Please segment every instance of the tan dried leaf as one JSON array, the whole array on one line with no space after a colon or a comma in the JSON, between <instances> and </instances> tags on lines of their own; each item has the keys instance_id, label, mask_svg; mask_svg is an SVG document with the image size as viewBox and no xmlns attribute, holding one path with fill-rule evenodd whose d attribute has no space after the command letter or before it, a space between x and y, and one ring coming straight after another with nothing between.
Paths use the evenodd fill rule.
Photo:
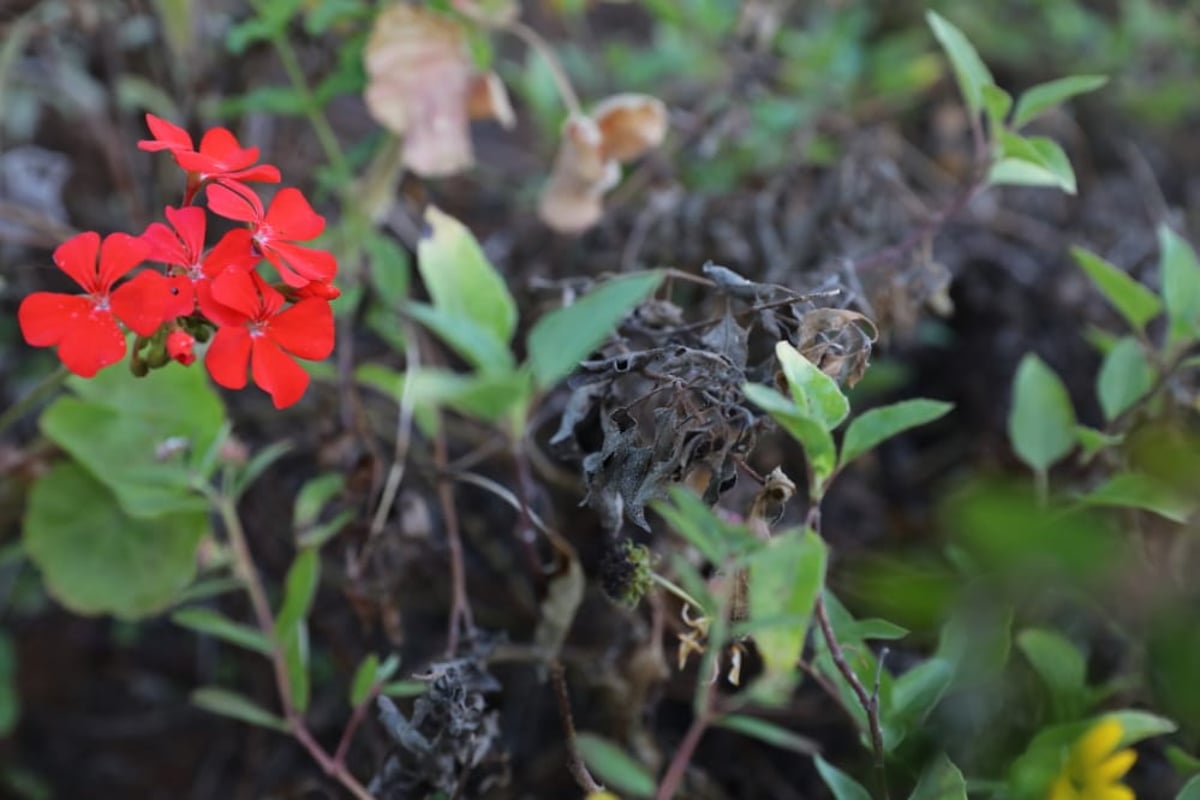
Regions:
<instances>
[{"instance_id":1,"label":"tan dried leaf","mask_svg":"<svg viewBox=\"0 0 1200 800\"><path fill-rule=\"evenodd\" d=\"M470 80L467 97L467 110L471 119L489 119L497 121L504 129L511 129L515 125L516 117L504 84L495 72L474 74Z\"/></svg>"},{"instance_id":2,"label":"tan dried leaf","mask_svg":"<svg viewBox=\"0 0 1200 800\"><path fill-rule=\"evenodd\" d=\"M668 129L668 117L665 105L655 97L642 94L623 93L605 99L594 108L591 115L602 134L604 155L621 163L626 163L638 158L662 143Z\"/></svg>"},{"instance_id":3,"label":"tan dried leaf","mask_svg":"<svg viewBox=\"0 0 1200 800\"><path fill-rule=\"evenodd\" d=\"M549 181L542 194L539 205L539 216L547 225L561 232L572 233L583 231L598 222L603 213L602 199L604 194L618 182L620 175L618 164L604 155L602 134L594 121L588 117L576 116L568 119L564 126L562 140Z\"/></svg>"},{"instance_id":4,"label":"tan dried leaf","mask_svg":"<svg viewBox=\"0 0 1200 800\"><path fill-rule=\"evenodd\" d=\"M396 4L382 11L376 19L364 52L364 59L368 80L364 95L370 113L384 128L404 136L403 159L405 165L419 175L430 177L449 175L470 167L474 161L469 129L467 102L473 71L463 27L448 17L405 4Z\"/></svg>"}]
</instances>

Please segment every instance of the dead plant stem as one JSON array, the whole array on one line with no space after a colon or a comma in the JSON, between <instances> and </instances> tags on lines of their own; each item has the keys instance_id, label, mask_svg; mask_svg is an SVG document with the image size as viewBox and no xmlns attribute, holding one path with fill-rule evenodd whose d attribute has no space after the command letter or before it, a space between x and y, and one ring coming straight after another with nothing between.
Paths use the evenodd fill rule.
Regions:
<instances>
[{"instance_id":1,"label":"dead plant stem","mask_svg":"<svg viewBox=\"0 0 1200 800\"><path fill-rule=\"evenodd\" d=\"M554 688L559 711L564 731L569 759L568 768L581 789L590 794L602 791L604 787L598 783L588 770L578 749L576 734L563 665L559 659L555 657L550 664L550 674Z\"/></svg>"}]
</instances>

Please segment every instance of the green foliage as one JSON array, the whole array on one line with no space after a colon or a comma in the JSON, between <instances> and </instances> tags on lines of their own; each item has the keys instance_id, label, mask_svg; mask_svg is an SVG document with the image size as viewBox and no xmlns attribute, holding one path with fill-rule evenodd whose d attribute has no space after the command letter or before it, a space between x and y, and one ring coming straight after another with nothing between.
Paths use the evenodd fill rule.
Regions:
<instances>
[{"instance_id":1,"label":"green foliage","mask_svg":"<svg viewBox=\"0 0 1200 800\"><path fill-rule=\"evenodd\" d=\"M16 725L20 715L21 702L17 686L17 656L10 637L6 632L0 631L0 737L7 737Z\"/></svg>"},{"instance_id":2,"label":"green foliage","mask_svg":"<svg viewBox=\"0 0 1200 800\"><path fill-rule=\"evenodd\" d=\"M175 510L153 516L131 516L108 488L83 467L68 461L57 466L38 480L30 494L24 522L24 539L29 557L40 568L49 593L66 607L79 614L109 614L131 619L153 614L169 606L194 575L196 547L209 528L205 511Z\"/></svg>"},{"instance_id":3,"label":"green foliage","mask_svg":"<svg viewBox=\"0 0 1200 800\"><path fill-rule=\"evenodd\" d=\"M824 586L827 552L823 540L812 531L793 528L776 534L758 551L749 557L749 597L750 623L743 630L752 634L766 670L753 696L760 701L774 700L778 704L786 699L797 678L796 665L802 652L816 599Z\"/></svg>"},{"instance_id":4,"label":"green foliage","mask_svg":"<svg viewBox=\"0 0 1200 800\"><path fill-rule=\"evenodd\" d=\"M1036 473L1044 473L1048 468L1068 454L1075 446L1075 414L1066 388L1056 374L1036 355L1028 354L1021 361L1014 381L1012 407L1008 420L1008 432L1015 452Z\"/></svg>"},{"instance_id":5,"label":"green foliage","mask_svg":"<svg viewBox=\"0 0 1200 800\"><path fill-rule=\"evenodd\" d=\"M716 725L756 739L778 748L805 755L815 755L819 749L816 742L765 720L740 714L728 714L719 718Z\"/></svg>"},{"instance_id":6,"label":"green foliage","mask_svg":"<svg viewBox=\"0 0 1200 800\"><path fill-rule=\"evenodd\" d=\"M1067 721L1078 719L1085 710L1089 699L1085 657L1075 645L1053 630L1039 629L1026 629L1017 636L1017 644L1025 658L1041 680L1049 694L1053 721Z\"/></svg>"},{"instance_id":7,"label":"green foliage","mask_svg":"<svg viewBox=\"0 0 1200 800\"><path fill-rule=\"evenodd\" d=\"M814 756L814 762L823 781L836 800L871 800L871 795L864 787L848 775L827 762L821 756Z\"/></svg>"},{"instance_id":8,"label":"green foliage","mask_svg":"<svg viewBox=\"0 0 1200 800\"><path fill-rule=\"evenodd\" d=\"M377 676L379 672L380 664L378 657L374 654L369 654L360 664L356 670L352 680L348 699L351 707L356 707L368 699L373 687L377 685Z\"/></svg>"},{"instance_id":9,"label":"green foliage","mask_svg":"<svg viewBox=\"0 0 1200 800\"><path fill-rule=\"evenodd\" d=\"M430 205L425 214L425 228L418 246L418 269L435 308L444 313L448 319L474 326L492 336L498 348L506 348L516 326L517 314L515 303L504 280L490 263L477 241L461 223Z\"/></svg>"},{"instance_id":10,"label":"green foliage","mask_svg":"<svg viewBox=\"0 0 1200 800\"><path fill-rule=\"evenodd\" d=\"M922 774L917 784L908 800L966 800L967 796L966 783L960 770L943 754L934 759Z\"/></svg>"},{"instance_id":11,"label":"green foliage","mask_svg":"<svg viewBox=\"0 0 1200 800\"><path fill-rule=\"evenodd\" d=\"M1024 92L1017 101L1011 124L1014 130L1022 128L1041 114L1076 96L1097 90L1107 83L1108 77L1099 75L1079 75L1054 80L1032 87Z\"/></svg>"},{"instance_id":12,"label":"green foliage","mask_svg":"<svg viewBox=\"0 0 1200 800\"><path fill-rule=\"evenodd\" d=\"M174 613L171 618L174 623L202 634L208 635L267 656L272 655L273 649L271 641L259 630L233 621L218 612L205 608L194 607L180 610Z\"/></svg>"},{"instance_id":13,"label":"green foliage","mask_svg":"<svg viewBox=\"0 0 1200 800\"><path fill-rule=\"evenodd\" d=\"M602 782L631 797L651 797L655 790L655 780L643 766L628 755L617 745L606 739L594 734L583 732L578 735L576 742L580 754L587 765Z\"/></svg>"},{"instance_id":14,"label":"green foliage","mask_svg":"<svg viewBox=\"0 0 1200 800\"><path fill-rule=\"evenodd\" d=\"M216 687L203 687L192 692L191 699L193 704L212 713L232 718L249 724L282 732L288 732L287 723L281 718L267 711L243 696L234 692Z\"/></svg>"},{"instance_id":15,"label":"green foliage","mask_svg":"<svg viewBox=\"0 0 1200 800\"><path fill-rule=\"evenodd\" d=\"M843 466L890 438L910 429L939 419L954 407L951 403L922 399L913 399L866 411L852 420L843 439L839 466Z\"/></svg>"},{"instance_id":16,"label":"green foliage","mask_svg":"<svg viewBox=\"0 0 1200 800\"><path fill-rule=\"evenodd\" d=\"M1144 330L1146 324L1160 314L1164 306L1157 296L1122 270L1096 255L1077 246L1070 251L1073 257L1105 297L1137 332Z\"/></svg>"},{"instance_id":17,"label":"green foliage","mask_svg":"<svg viewBox=\"0 0 1200 800\"><path fill-rule=\"evenodd\" d=\"M1128 472L1117 472L1096 488L1081 497L1085 503L1097 506L1138 509L1151 512L1177 523L1185 523L1199 505L1195 497L1153 476L1142 473Z\"/></svg>"},{"instance_id":18,"label":"green foliage","mask_svg":"<svg viewBox=\"0 0 1200 800\"><path fill-rule=\"evenodd\" d=\"M1105 419L1110 422L1132 407L1151 390L1155 383L1156 373L1154 366L1148 361L1144 348L1137 339L1128 336L1120 338L1105 357L1097 378L1097 394Z\"/></svg>"},{"instance_id":19,"label":"green foliage","mask_svg":"<svg viewBox=\"0 0 1200 800\"><path fill-rule=\"evenodd\" d=\"M1158 231L1161 254L1160 266L1162 281L1162 294L1170 324L1170 333L1172 340L1194 340L1200 337L1200 262L1191 246L1171 229L1163 225Z\"/></svg>"},{"instance_id":20,"label":"green foliage","mask_svg":"<svg viewBox=\"0 0 1200 800\"><path fill-rule=\"evenodd\" d=\"M632 309L658 287L663 275L656 271L608 280L569 306L550 312L539 319L530 331L528 341L529 363L538 387L546 389L570 373L580 361L599 346Z\"/></svg>"},{"instance_id":21,"label":"green foliage","mask_svg":"<svg viewBox=\"0 0 1200 800\"><path fill-rule=\"evenodd\" d=\"M1043 186L1058 188L1069 194L1076 193L1076 181L1073 170L1065 153L1057 143L1047 137L1025 137L1005 131L1000 131L998 143L998 159L991 165L987 178L989 185L1010 185Z\"/></svg>"},{"instance_id":22,"label":"green foliage","mask_svg":"<svg viewBox=\"0 0 1200 800\"><path fill-rule=\"evenodd\" d=\"M991 74L973 46L958 28L933 11L927 11L926 18L928 23L937 39L949 58L960 90L967 106L972 114L978 114L983 108L983 86L995 84Z\"/></svg>"}]
</instances>

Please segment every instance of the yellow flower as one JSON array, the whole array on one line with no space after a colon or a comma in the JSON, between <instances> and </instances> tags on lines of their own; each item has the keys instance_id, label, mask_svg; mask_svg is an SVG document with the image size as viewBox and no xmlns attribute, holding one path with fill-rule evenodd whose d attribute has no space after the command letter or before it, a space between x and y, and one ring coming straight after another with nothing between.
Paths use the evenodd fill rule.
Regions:
<instances>
[{"instance_id":1,"label":"yellow flower","mask_svg":"<svg viewBox=\"0 0 1200 800\"><path fill-rule=\"evenodd\" d=\"M1123 731L1120 721L1109 717L1094 725L1075 743L1059 774L1052 785L1047 800L1136 800L1131 789L1119 782L1136 761L1136 752L1131 749L1117 750Z\"/></svg>"},{"instance_id":2,"label":"yellow flower","mask_svg":"<svg viewBox=\"0 0 1200 800\"><path fill-rule=\"evenodd\" d=\"M606 790L591 792L586 796L585 800L621 800L618 796Z\"/></svg>"}]
</instances>

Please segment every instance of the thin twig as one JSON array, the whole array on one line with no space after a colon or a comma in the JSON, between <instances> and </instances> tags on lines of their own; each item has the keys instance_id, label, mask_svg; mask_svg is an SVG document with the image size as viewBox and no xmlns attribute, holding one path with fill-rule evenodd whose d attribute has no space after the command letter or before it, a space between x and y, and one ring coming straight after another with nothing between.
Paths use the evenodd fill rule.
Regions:
<instances>
[{"instance_id":1,"label":"thin twig","mask_svg":"<svg viewBox=\"0 0 1200 800\"><path fill-rule=\"evenodd\" d=\"M555 691L556 698L566 740L566 745L569 757L568 768L581 789L588 793L603 791L604 787L597 782L588 770L578 749L576 734L563 665L557 657L550 662L550 674Z\"/></svg>"},{"instance_id":2,"label":"thin twig","mask_svg":"<svg viewBox=\"0 0 1200 800\"><path fill-rule=\"evenodd\" d=\"M707 695L707 703L702 712L696 715L673 757L655 795L656 800L671 800L682 784L687 767L712 719L711 714L712 692Z\"/></svg>"},{"instance_id":3,"label":"thin twig","mask_svg":"<svg viewBox=\"0 0 1200 800\"><path fill-rule=\"evenodd\" d=\"M32 389L24 396L15 402L0 415L0 433L29 413L37 404L62 386L69 374L66 368L60 367L46 376Z\"/></svg>"},{"instance_id":4,"label":"thin twig","mask_svg":"<svg viewBox=\"0 0 1200 800\"><path fill-rule=\"evenodd\" d=\"M855 671L848 663L833 630L828 614L823 593L818 593L814 614L833 660L839 672L850 686L867 716L876 770L879 776L881 795L884 800L888 799L882 732L879 715L878 693L870 696Z\"/></svg>"},{"instance_id":5,"label":"thin twig","mask_svg":"<svg viewBox=\"0 0 1200 800\"><path fill-rule=\"evenodd\" d=\"M537 31L518 20L514 20L501 27L521 39L543 59L553 79L559 94L570 115L574 117L583 115L582 106L566 73L553 48Z\"/></svg>"},{"instance_id":6,"label":"thin twig","mask_svg":"<svg viewBox=\"0 0 1200 800\"><path fill-rule=\"evenodd\" d=\"M369 537L374 538L382 531L395 500L404 475L411 436L413 412L412 393L411 387L416 382L410 379L414 371L419 368L420 360L419 347L410 323L406 328L406 378L400 395L393 458L378 505L369 530Z\"/></svg>"},{"instance_id":7,"label":"thin twig","mask_svg":"<svg viewBox=\"0 0 1200 800\"><path fill-rule=\"evenodd\" d=\"M434 435L433 448L434 462L439 474L437 478L437 489L451 560L452 603L449 616L446 655L453 658L457 651L461 624L470 633L474 632L473 615L466 589L464 554L455 501L452 479L444 474L448 460L447 448L441 420L438 419L438 432Z\"/></svg>"}]
</instances>

